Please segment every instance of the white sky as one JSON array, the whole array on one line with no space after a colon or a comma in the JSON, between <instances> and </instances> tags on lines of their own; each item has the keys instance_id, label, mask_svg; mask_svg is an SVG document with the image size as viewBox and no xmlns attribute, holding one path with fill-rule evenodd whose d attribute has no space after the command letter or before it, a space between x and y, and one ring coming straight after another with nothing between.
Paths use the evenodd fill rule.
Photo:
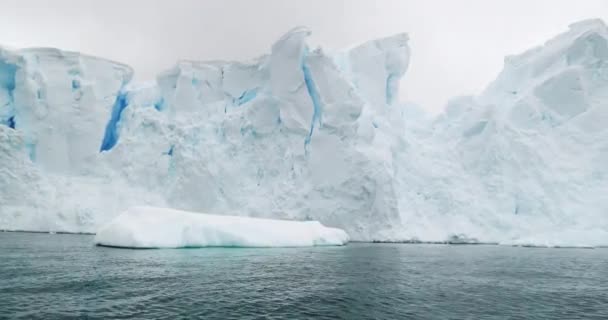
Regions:
<instances>
[{"instance_id":1,"label":"white sky","mask_svg":"<svg viewBox=\"0 0 608 320\"><path fill-rule=\"evenodd\" d=\"M0 44L16 47L47 46L83 52L127 63L136 69L136 77L141 80L154 78L156 73L169 67L180 58L199 60L222 59L248 59L268 52L272 43L286 31L297 25L306 25L314 32L309 44L334 49L401 32L409 32L412 55L410 68L402 83L402 99L411 100L432 111L440 111L448 99L458 95L478 93L501 71L504 55L518 53L538 44L565 30L570 23L587 18L601 18L608 23L608 0L346 0L89 0L0 0Z\"/></svg>"}]
</instances>

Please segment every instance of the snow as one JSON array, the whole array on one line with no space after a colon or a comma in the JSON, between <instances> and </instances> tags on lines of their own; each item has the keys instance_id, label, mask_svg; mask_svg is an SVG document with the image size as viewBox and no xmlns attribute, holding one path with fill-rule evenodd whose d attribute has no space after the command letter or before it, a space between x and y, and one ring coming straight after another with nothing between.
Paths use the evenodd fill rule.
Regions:
<instances>
[{"instance_id":1,"label":"snow","mask_svg":"<svg viewBox=\"0 0 608 320\"><path fill-rule=\"evenodd\" d=\"M349 240L348 235L340 229L326 227L317 221L293 221L197 213L171 209L152 207L132 207L127 210L99 229L95 238L95 243L99 245L132 248L173 248L196 247L294 247L317 246L338 246L345 245Z\"/></svg>"},{"instance_id":2,"label":"snow","mask_svg":"<svg viewBox=\"0 0 608 320\"><path fill-rule=\"evenodd\" d=\"M119 63L56 49L0 50L0 211L0 229L41 231L94 232L130 207L144 205L241 216L290 220L316 220L328 226L344 229L352 239L363 241L449 241L462 238L469 242L558 246L608 246L608 129L608 28L598 19L574 23L568 31L527 52L505 58L505 68L480 96L455 97L437 118L425 114L423 106L399 101L398 83L406 73L410 62L409 35L401 34L375 40L338 52L309 47L306 40L312 31L302 27L291 30L271 46L269 54L247 61L181 61L151 82L132 83L133 70Z\"/></svg>"}]
</instances>

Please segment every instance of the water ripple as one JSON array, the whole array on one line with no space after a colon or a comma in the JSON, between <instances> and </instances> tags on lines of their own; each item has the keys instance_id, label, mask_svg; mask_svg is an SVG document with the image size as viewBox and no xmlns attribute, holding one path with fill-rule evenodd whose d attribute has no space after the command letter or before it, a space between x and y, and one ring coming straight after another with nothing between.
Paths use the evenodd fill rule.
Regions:
<instances>
[{"instance_id":1,"label":"water ripple","mask_svg":"<svg viewBox=\"0 0 608 320\"><path fill-rule=\"evenodd\" d=\"M345 247L325 248L245 249L132 250L111 249L91 246L92 237L84 235L54 235L0 232L0 318L31 319L75 318L98 319L202 318L207 319L608 319L608 249L585 250L569 249L536 249L488 246L403 245L395 244L353 244Z\"/></svg>"}]
</instances>

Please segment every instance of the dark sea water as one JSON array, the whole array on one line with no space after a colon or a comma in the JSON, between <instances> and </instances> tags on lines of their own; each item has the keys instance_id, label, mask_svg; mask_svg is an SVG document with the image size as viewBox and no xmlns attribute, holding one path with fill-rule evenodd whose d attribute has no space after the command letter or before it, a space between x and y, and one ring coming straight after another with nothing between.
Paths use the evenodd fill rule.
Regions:
<instances>
[{"instance_id":1,"label":"dark sea water","mask_svg":"<svg viewBox=\"0 0 608 320\"><path fill-rule=\"evenodd\" d=\"M176 319L196 318L211 319L608 319L608 249L553 249L486 246L407 245L403 244L353 244L343 247L264 249L246 249L224 248L168 250L131 250L96 247L92 245L93 236L19 233L0 233L0 318L44 319L81 318L86 319L155 318Z\"/></svg>"}]
</instances>

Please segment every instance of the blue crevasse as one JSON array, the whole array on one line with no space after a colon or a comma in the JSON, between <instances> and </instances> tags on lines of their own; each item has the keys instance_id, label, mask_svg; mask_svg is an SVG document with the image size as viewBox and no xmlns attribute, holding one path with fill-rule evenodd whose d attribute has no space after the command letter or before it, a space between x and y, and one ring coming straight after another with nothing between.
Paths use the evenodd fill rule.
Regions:
<instances>
[{"instance_id":1,"label":"blue crevasse","mask_svg":"<svg viewBox=\"0 0 608 320\"><path fill-rule=\"evenodd\" d=\"M103 139L100 149L100 152L107 151L111 149L115 146L118 141L119 135L117 129L118 124L120 120L121 115L123 111L128 105L128 93L124 89L124 84L116 98L116 100L113 106L111 115L106 128Z\"/></svg>"},{"instance_id":2,"label":"blue crevasse","mask_svg":"<svg viewBox=\"0 0 608 320\"><path fill-rule=\"evenodd\" d=\"M400 78L400 75L394 73L390 73L387 78L386 83L386 103L387 105L391 105L394 101L396 94L395 90L398 85L398 82Z\"/></svg>"},{"instance_id":3,"label":"blue crevasse","mask_svg":"<svg viewBox=\"0 0 608 320\"><path fill-rule=\"evenodd\" d=\"M164 109L164 105L165 103L164 98L161 98L161 99L154 103L154 108L158 111L162 111Z\"/></svg>"},{"instance_id":4,"label":"blue crevasse","mask_svg":"<svg viewBox=\"0 0 608 320\"><path fill-rule=\"evenodd\" d=\"M0 85L11 93L15 88L16 84L15 83L15 79L17 68L17 66L0 60Z\"/></svg>"},{"instance_id":5,"label":"blue crevasse","mask_svg":"<svg viewBox=\"0 0 608 320\"><path fill-rule=\"evenodd\" d=\"M79 80L75 79L72 80L72 85L71 85L73 90L77 90L81 88L81 85Z\"/></svg>"},{"instance_id":6,"label":"blue crevasse","mask_svg":"<svg viewBox=\"0 0 608 320\"><path fill-rule=\"evenodd\" d=\"M18 67L16 65L8 63L5 61L0 60L0 90L6 90L8 97L8 101L6 105L1 107L7 107L9 111L5 113L8 117L4 119L0 119L0 123L8 126L14 129L15 127L15 116L14 97L13 93L16 87L15 78Z\"/></svg>"},{"instance_id":7,"label":"blue crevasse","mask_svg":"<svg viewBox=\"0 0 608 320\"><path fill-rule=\"evenodd\" d=\"M257 96L259 89L260 88L254 88L252 89L251 89L244 91L238 99L236 99L236 105L240 106L241 105L246 103L252 100Z\"/></svg>"},{"instance_id":8,"label":"blue crevasse","mask_svg":"<svg viewBox=\"0 0 608 320\"><path fill-rule=\"evenodd\" d=\"M11 116L7 121L7 125L12 129L15 129L16 124L15 121L15 116Z\"/></svg>"},{"instance_id":9,"label":"blue crevasse","mask_svg":"<svg viewBox=\"0 0 608 320\"><path fill-rule=\"evenodd\" d=\"M314 133L315 123L320 122L322 106L320 96L318 92L317 87L312 76L309 66L305 63L306 56L308 55L308 51L306 48L302 58L302 62L301 66L304 77L305 84L313 105L313 115L311 121L310 130L305 140L305 149L309 144Z\"/></svg>"},{"instance_id":10,"label":"blue crevasse","mask_svg":"<svg viewBox=\"0 0 608 320\"><path fill-rule=\"evenodd\" d=\"M37 161L36 160L36 145L30 142L27 142L25 146L28 154L29 159L33 162Z\"/></svg>"}]
</instances>

